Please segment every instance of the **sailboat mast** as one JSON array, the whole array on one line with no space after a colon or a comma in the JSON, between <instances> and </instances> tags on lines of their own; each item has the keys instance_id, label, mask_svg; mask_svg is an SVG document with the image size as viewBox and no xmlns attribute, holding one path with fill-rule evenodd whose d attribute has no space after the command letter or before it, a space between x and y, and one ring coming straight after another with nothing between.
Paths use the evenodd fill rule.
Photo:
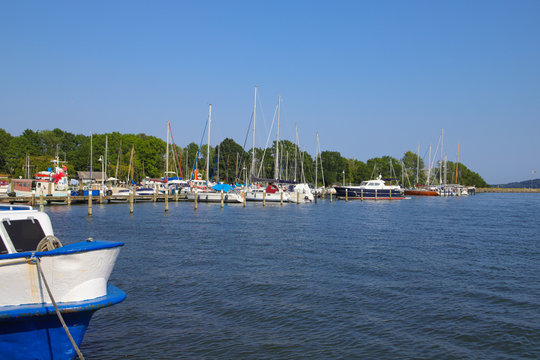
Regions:
<instances>
[{"instance_id":1,"label":"sailboat mast","mask_svg":"<svg viewBox=\"0 0 540 360\"><path fill-rule=\"evenodd\" d=\"M317 178L318 172L318 148L319 138L318 133L317 131L316 136L317 142L316 149L315 174L315 190L317 189L318 183L318 176Z\"/></svg>"},{"instance_id":2,"label":"sailboat mast","mask_svg":"<svg viewBox=\"0 0 540 360\"><path fill-rule=\"evenodd\" d=\"M168 188L167 183L168 185L168 179L169 161L169 134L170 124L171 123L167 122L167 129L166 148L166 159L165 176L165 180L166 188Z\"/></svg>"},{"instance_id":3,"label":"sailboat mast","mask_svg":"<svg viewBox=\"0 0 540 360\"><path fill-rule=\"evenodd\" d=\"M257 91L257 86L255 86L254 95L253 119L253 123L252 144L252 154L251 175L255 177L255 136L256 116L256 111Z\"/></svg>"},{"instance_id":4,"label":"sailboat mast","mask_svg":"<svg viewBox=\"0 0 540 360\"><path fill-rule=\"evenodd\" d=\"M207 149L206 168L206 182L208 185L209 181L209 168L210 148L210 138L211 122L211 118L212 104L210 104L209 107L208 126L208 134Z\"/></svg>"},{"instance_id":5,"label":"sailboat mast","mask_svg":"<svg viewBox=\"0 0 540 360\"><path fill-rule=\"evenodd\" d=\"M458 175L459 159L459 143L458 141L457 154L457 158L455 174L455 184L458 184Z\"/></svg>"},{"instance_id":6,"label":"sailboat mast","mask_svg":"<svg viewBox=\"0 0 540 360\"><path fill-rule=\"evenodd\" d=\"M416 181L417 185L420 181L419 178L419 157L420 145L418 145L417 152L417 166ZM415 185L416 187L416 184Z\"/></svg>"},{"instance_id":7,"label":"sailboat mast","mask_svg":"<svg viewBox=\"0 0 540 360\"><path fill-rule=\"evenodd\" d=\"M280 112L280 108L281 96L279 96L278 99L277 129L276 146L274 166L274 178L277 179L279 178L279 130Z\"/></svg>"},{"instance_id":8,"label":"sailboat mast","mask_svg":"<svg viewBox=\"0 0 540 360\"><path fill-rule=\"evenodd\" d=\"M429 146L429 157L428 166L428 170L427 185L430 185L431 166L431 143Z\"/></svg>"},{"instance_id":9,"label":"sailboat mast","mask_svg":"<svg viewBox=\"0 0 540 360\"><path fill-rule=\"evenodd\" d=\"M295 153L294 172L294 180L296 183L297 177L297 162L298 144L299 142L298 137L297 124L295 124L295 138L296 142Z\"/></svg>"},{"instance_id":10,"label":"sailboat mast","mask_svg":"<svg viewBox=\"0 0 540 360\"><path fill-rule=\"evenodd\" d=\"M93 157L92 144L93 136L91 132L90 146L90 187L91 185L92 183L92 173L93 167L92 168ZM91 191L91 187L90 188L90 192Z\"/></svg>"},{"instance_id":11,"label":"sailboat mast","mask_svg":"<svg viewBox=\"0 0 540 360\"><path fill-rule=\"evenodd\" d=\"M107 174L108 155L108 136L106 135L105 152L105 167L104 165L105 170L104 173Z\"/></svg>"},{"instance_id":12,"label":"sailboat mast","mask_svg":"<svg viewBox=\"0 0 540 360\"><path fill-rule=\"evenodd\" d=\"M443 170L443 153L444 135L444 128L442 128L441 133L441 152L440 157L439 176L439 183L442 184L442 179L443 173L442 168Z\"/></svg>"}]
</instances>

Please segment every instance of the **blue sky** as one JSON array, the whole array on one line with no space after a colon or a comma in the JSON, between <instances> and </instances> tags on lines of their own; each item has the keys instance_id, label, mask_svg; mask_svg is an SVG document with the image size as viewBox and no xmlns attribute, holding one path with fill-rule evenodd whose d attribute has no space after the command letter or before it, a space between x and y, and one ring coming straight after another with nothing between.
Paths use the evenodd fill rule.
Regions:
<instances>
[{"instance_id":1,"label":"blue sky","mask_svg":"<svg viewBox=\"0 0 540 360\"><path fill-rule=\"evenodd\" d=\"M13 1L0 3L0 127L17 136L25 129L41 130L57 128L83 134L111 132L144 133L165 138L167 121L171 122L175 142L182 146L200 139L208 113L208 103L213 103L212 146L229 136L242 145L252 111L254 85L259 87L257 146L263 147L267 136L263 130L270 126L279 94L283 97L279 137L294 140L294 128L297 124L301 146L313 154L318 130L322 148L364 161L372 157L387 155L401 158L405 151L419 149L423 156L430 145L436 147L442 127L445 131L445 152L453 162L460 142L460 160L493 184L530 179L532 168L540 172L540 1L374 1L244 1L108 1L74 2Z\"/></svg>"}]
</instances>

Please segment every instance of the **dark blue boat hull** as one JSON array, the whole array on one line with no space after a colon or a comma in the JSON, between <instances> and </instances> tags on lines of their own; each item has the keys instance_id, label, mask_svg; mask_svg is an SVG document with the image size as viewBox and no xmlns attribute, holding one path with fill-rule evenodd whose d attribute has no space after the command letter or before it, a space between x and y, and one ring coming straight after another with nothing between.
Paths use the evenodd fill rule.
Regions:
<instances>
[{"instance_id":1,"label":"dark blue boat hull","mask_svg":"<svg viewBox=\"0 0 540 360\"><path fill-rule=\"evenodd\" d=\"M0 307L0 359L12 360L25 359L54 360L75 359L77 355L67 335L60 322L52 305L35 304L35 305L8 306ZM98 309L116 304L124 300L126 296L123 291L109 284L106 296L85 301L68 303L58 303L59 308L75 342L80 346L92 315Z\"/></svg>"},{"instance_id":2,"label":"dark blue boat hull","mask_svg":"<svg viewBox=\"0 0 540 360\"><path fill-rule=\"evenodd\" d=\"M335 187L336 191L336 195L341 198L355 199L372 200L399 200L404 199L404 195L403 191L394 189L382 189L378 190L370 189L360 189L353 187L348 187Z\"/></svg>"}]
</instances>

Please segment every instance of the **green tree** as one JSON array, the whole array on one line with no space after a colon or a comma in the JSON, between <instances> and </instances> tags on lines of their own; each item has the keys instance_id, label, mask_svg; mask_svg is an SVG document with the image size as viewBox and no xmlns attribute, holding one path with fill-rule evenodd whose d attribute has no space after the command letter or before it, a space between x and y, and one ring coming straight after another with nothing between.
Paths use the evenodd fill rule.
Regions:
<instances>
[{"instance_id":1,"label":"green tree","mask_svg":"<svg viewBox=\"0 0 540 360\"><path fill-rule=\"evenodd\" d=\"M344 171L348 173L349 168L348 163L346 159L342 157L340 153L336 151L324 151L320 153L322 159L325 178L325 186L328 186L342 183L342 175Z\"/></svg>"},{"instance_id":2,"label":"green tree","mask_svg":"<svg viewBox=\"0 0 540 360\"><path fill-rule=\"evenodd\" d=\"M8 156L7 155L10 144L11 141L13 137L3 129L0 128L0 172L4 172L11 173L8 168L7 164L8 160Z\"/></svg>"}]
</instances>

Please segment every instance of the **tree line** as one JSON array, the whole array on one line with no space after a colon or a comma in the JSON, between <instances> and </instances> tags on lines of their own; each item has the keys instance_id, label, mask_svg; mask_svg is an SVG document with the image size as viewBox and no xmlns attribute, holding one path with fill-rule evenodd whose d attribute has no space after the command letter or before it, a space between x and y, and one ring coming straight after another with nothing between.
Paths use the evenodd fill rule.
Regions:
<instances>
[{"instance_id":1,"label":"tree line","mask_svg":"<svg viewBox=\"0 0 540 360\"><path fill-rule=\"evenodd\" d=\"M139 181L145 177L159 178L165 175L166 142L156 137L143 134L122 134L117 132L89 135L74 134L57 129L36 131L28 129L18 136L13 136L0 128L0 173L15 177L24 176L27 169L32 174L52 167L51 160L57 156L67 168L70 177L76 177L76 171L89 171L91 166L97 172L106 167L107 176L125 180ZM401 159L385 156L370 159L365 162L355 159L347 159L336 151L323 151L315 158L288 140L281 140L279 144L279 179L307 182L313 184L316 177L318 185L355 184L381 175L385 178L396 178L405 187L426 183L429 178L431 184L438 184L446 172L447 183L455 183L456 164L450 161L445 164L437 164L428 172L422 159L411 151L406 151ZM232 139L226 138L218 146L210 147L209 178L229 183L249 181L252 174L260 178L274 178L275 142L269 149L255 148L255 166L252 170L252 150L244 148ZM176 145L170 147L168 175L174 174L189 180L195 167L205 176L207 146L192 142L183 148ZM460 163L458 167L458 183L464 185L489 186L480 175ZM91 142L93 156L90 164L90 150ZM30 168L25 167L28 155Z\"/></svg>"}]
</instances>

